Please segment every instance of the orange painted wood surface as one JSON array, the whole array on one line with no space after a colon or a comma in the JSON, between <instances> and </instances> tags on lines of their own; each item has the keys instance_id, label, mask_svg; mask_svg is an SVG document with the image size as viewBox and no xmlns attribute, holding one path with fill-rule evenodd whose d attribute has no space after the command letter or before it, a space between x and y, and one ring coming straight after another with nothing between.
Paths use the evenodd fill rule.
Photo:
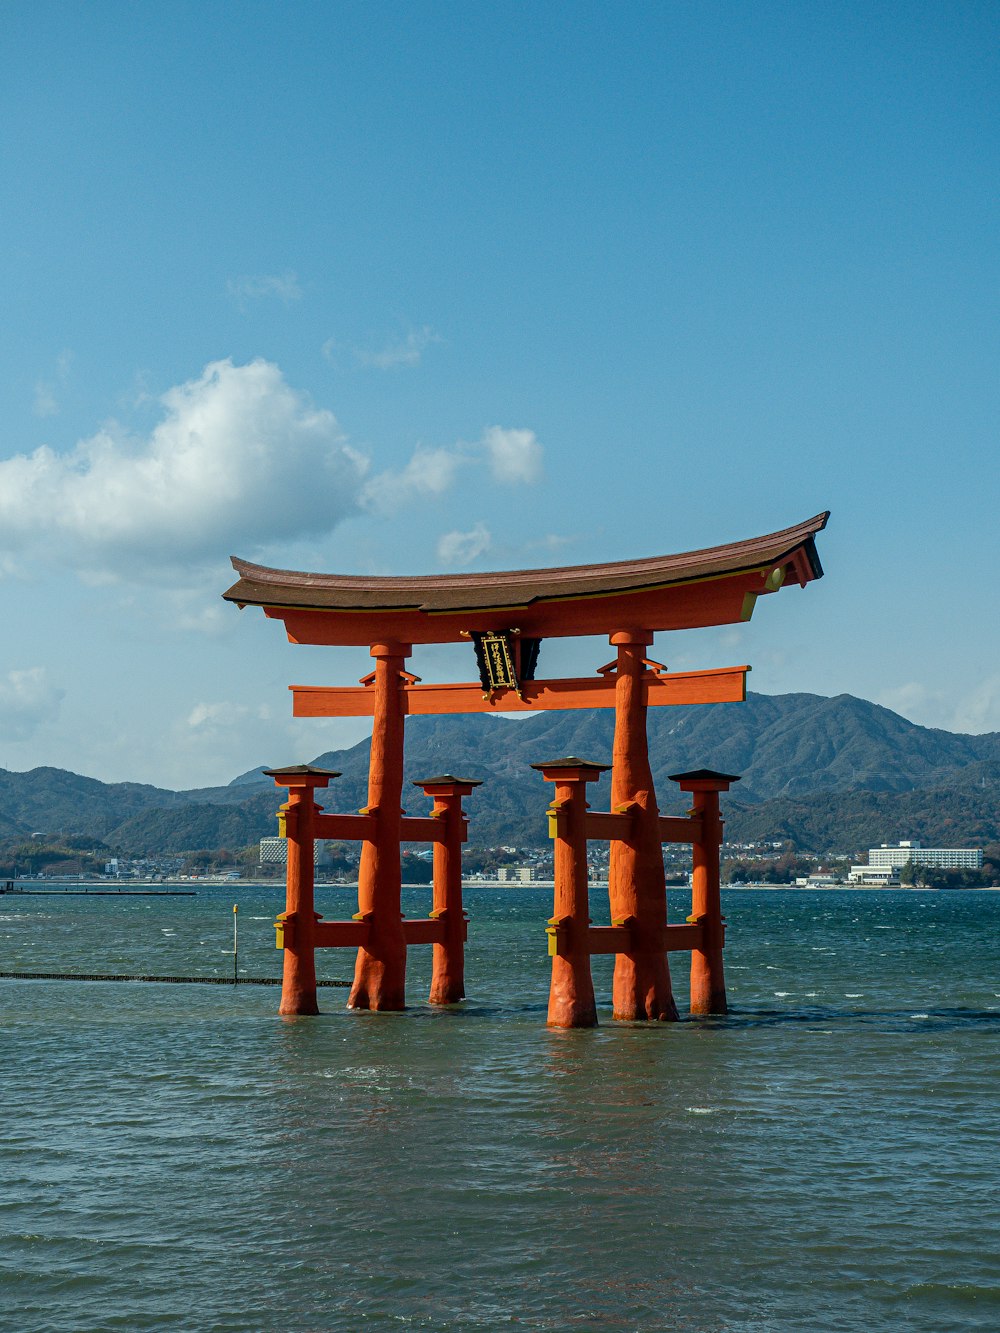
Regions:
<instances>
[{"instance_id":1,"label":"orange painted wood surface","mask_svg":"<svg viewBox=\"0 0 1000 1333\"><path fill-rule=\"evenodd\" d=\"M403 932L407 945L416 944L443 944L446 939L446 922L439 919L419 919L403 920L402 924Z\"/></svg>"},{"instance_id":2,"label":"orange painted wood surface","mask_svg":"<svg viewBox=\"0 0 1000 1333\"><path fill-rule=\"evenodd\" d=\"M626 839L631 836L633 826L632 817L628 814L601 812L588 812L585 826L587 840L596 840Z\"/></svg>"},{"instance_id":3,"label":"orange painted wood surface","mask_svg":"<svg viewBox=\"0 0 1000 1333\"><path fill-rule=\"evenodd\" d=\"M598 927L590 926L587 931L586 940L587 952L591 955L609 955L629 952L632 946L631 929L627 926L612 926ZM700 949L703 942L703 927L701 923L665 925L662 929L662 952L671 952ZM568 933L557 925L549 931L554 942L550 947L550 952L553 956L564 957L570 953Z\"/></svg>"},{"instance_id":4,"label":"orange painted wood surface","mask_svg":"<svg viewBox=\"0 0 1000 1333\"><path fill-rule=\"evenodd\" d=\"M592 955L607 955L630 951L632 945L632 936L630 928L626 926L591 927L587 931L586 942L588 952Z\"/></svg>"},{"instance_id":5,"label":"orange painted wood surface","mask_svg":"<svg viewBox=\"0 0 1000 1333\"><path fill-rule=\"evenodd\" d=\"M524 683L521 698L512 690L499 691L487 699L479 683L428 685L405 684L401 691L407 715L521 712L606 707L615 707L616 678L612 675ZM750 668L746 665L700 671L662 674L646 673L641 680L645 706L663 706L744 701L746 696L746 674ZM336 687L292 685L294 717L359 717L374 715L374 692L370 686Z\"/></svg>"},{"instance_id":6,"label":"orange painted wood surface","mask_svg":"<svg viewBox=\"0 0 1000 1333\"><path fill-rule=\"evenodd\" d=\"M701 818L692 817L659 816L660 839L662 843L692 844L700 840L702 829Z\"/></svg>"},{"instance_id":7,"label":"orange painted wood surface","mask_svg":"<svg viewBox=\"0 0 1000 1333\"><path fill-rule=\"evenodd\" d=\"M366 921L352 921L317 922L314 931L314 942L317 947L361 947L367 944L370 932L370 923Z\"/></svg>"},{"instance_id":8,"label":"orange painted wood surface","mask_svg":"<svg viewBox=\"0 0 1000 1333\"><path fill-rule=\"evenodd\" d=\"M524 635L541 638L607 634L614 627L625 624L656 631L738 623L750 618L756 597L772 593L766 583L771 566L720 577L635 591L571 597L561 600L535 601L525 605L450 611L426 611L420 608L324 609L263 603L266 616L283 621L291 643L362 646L389 637L412 644L462 642L470 629L504 631L516 624Z\"/></svg>"},{"instance_id":9,"label":"orange painted wood surface","mask_svg":"<svg viewBox=\"0 0 1000 1333\"><path fill-rule=\"evenodd\" d=\"M358 841L375 837L376 821L374 815L352 814L331 814L321 813L314 817L315 834L318 838L343 841Z\"/></svg>"}]
</instances>

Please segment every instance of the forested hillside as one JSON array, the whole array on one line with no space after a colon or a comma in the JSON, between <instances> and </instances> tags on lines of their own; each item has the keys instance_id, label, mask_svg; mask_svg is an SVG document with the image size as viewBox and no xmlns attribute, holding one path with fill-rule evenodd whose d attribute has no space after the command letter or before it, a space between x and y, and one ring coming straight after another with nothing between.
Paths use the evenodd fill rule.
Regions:
<instances>
[{"instance_id":1,"label":"forested hillside","mask_svg":"<svg viewBox=\"0 0 1000 1333\"><path fill-rule=\"evenodd\" d=\"M768 696L750 694L746 703L649 710L650 753L660 805L666 811L683 809L685 803L668 774L701 766L741 775L725 803L728 837L745 841L779 837L806 851L859 851L874 843L915 836L928 844L983 844L1000 840L1000 733L972 736L919 727L883 707L845 695L832 698L803 694ZM275 831L274 812L280 798L271 781L255 769L223 787L176 792L138 784L106 784L62 770L42 767L23 774L0 770L0 838L36 833L91 836L132 855L243 846ZM544 810L551 791L530 764L569 754L605 764L611 759L613 714L608 711L546 713L520 721L488 716L413 718L407 723L406 780L447 772L484 781L467 803L473 844L541 845L545 840ZM276 761L312 761L342 772L322 799L326 809L352 811L365 803L369 741L318 756L275 756ZM404 803L412 813L426 808L424 795L407 786ZM590 796L593 808L607 807L607 778Z\"/></svg>"}]
</instances>

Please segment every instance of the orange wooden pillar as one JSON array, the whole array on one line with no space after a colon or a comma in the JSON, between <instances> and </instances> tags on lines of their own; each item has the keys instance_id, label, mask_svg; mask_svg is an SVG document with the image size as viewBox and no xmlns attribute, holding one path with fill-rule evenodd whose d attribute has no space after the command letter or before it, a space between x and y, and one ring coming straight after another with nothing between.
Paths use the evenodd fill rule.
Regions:
<instances>
[{"instance_id":1,"label":"orange wooden pillar","mask_svg":"<svg viewBox=\"0 0 1000 1333\"><path fill-rule=\"evenodd\" d=\"M591 970L589 939L589 910L586 825L587 817L586 784L598 780L608 766L587 763L574 757L532 765L546 780L556 783L555 798L549 807L550 833L554 840L554 912L548 923L549 951L553 958L547 1022L549 1026L569 1028L598 1026Z\"/></svg>"},{"instance_id":2,"label":"orange wooden pillar","mask_svg":"<svg viewBox=\"0 0 1000 1333\"><path fill-rule=\"evenodd\" d=\"M303 765L264 771L275 779L276 786L289 789L289 800L282 812L287 846L286 906L276 923L279 941L283 946L283 972L282 993L279 1011L281 1015L314 1015L318 1013L315 966L315 926L319 918L314 908L314 847L316 806L313 793L315 788L324 787L340 773Z\"/></svg>"},{"instance_id":3,"label":"orange wooden pillar","mask_svg":"<svg viewBox=\"0 0 1000 1333\"><path fill-rule=\"evenodd\" d=\"M657 804L649 762L644 678L646 647L654 641L651 631L630 629L611 634L610 643L618 648L617 660L611 802L611 812L632 812L631 836L610 842L609 893L612 921L630 921L632 949L616 956L613 989L613 1017L622 1020L675 1020L678 1015L673 997L667 956L663 948L663 930L667 921L666 893Z\"/></svg>"},{"instance_id":4,"label":"orange wooden pillar","mask_svg":"<svg viewBox=\"0 0 1000 1333\"><path fill-rule=\"evenodd\" d=\"M359 917L371 923L368 943L359 949L348 1008L398 1011L405 1008L406 944L402 927L400 842L401 838L404 722L403 669L411 645L390 641L372 645L369 651L376 662L374 677L374 707L367 806L363 812L375 816L375 836L363 842L359 870Z\"/></svg>"},{"instance_id":5,"label":"orange wooden pillar","mask_svg":"<svg viewBox=\"0 0 1000 1333\"><path fill-rule=\"evenodd\" d=\"M720 862L723 822L720 816L719 793L727 790L738 777L709 770L697 770L671 776L671 780L678 782L683 791L692 793L694 798L691 814L701 823L700 837L693 843L692 910L689 922L701 924L703 930L701 947L692 950L690 982L690 1011L694 1014L724 1014L728 1012L723 962L724 922L721 909Z\"/></svg>"},{"instance_id":6,"label":"orange wooden pillar","mask_svg":"<svg viewBox=\"0 0 1000 1333\"><path fill-rule=\"evenodd\" d=\"M433 900L431 917L444 925L444 940L433 945L432 977L429 998L430 1004L445 1005L456 1003L465 998L464 975L464 948L466 928L462 896L461 847L466 838L467 818L462 811L462 798L471 794L481 782L461 780L447 774L435 778L414 782L434 801L431 817L442 821L442 835L433 843Z\"/></svg>"}]
</instances>

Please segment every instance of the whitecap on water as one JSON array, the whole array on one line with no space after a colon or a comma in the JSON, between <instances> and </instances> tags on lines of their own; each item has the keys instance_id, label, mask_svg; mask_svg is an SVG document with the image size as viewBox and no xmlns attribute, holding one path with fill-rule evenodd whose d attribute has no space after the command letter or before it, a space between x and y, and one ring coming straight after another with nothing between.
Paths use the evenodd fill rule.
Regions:
<instances>
[{"instance_id":1,"label":"whitecap on water","mask_svg":"<svg viewBox=\"0 0 1000 1333\"><path fill-rule=\"evenodd\" d=\"M701 1115L714 1114L717 1108L705 1107L687 1107L686 1109L688 1113Z\"/></svg>"}]
</instances>

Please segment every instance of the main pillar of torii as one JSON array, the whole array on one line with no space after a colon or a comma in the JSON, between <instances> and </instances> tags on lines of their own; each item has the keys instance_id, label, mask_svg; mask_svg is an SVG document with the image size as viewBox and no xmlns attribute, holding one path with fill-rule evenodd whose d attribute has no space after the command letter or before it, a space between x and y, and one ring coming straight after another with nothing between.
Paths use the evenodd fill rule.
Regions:
<instances>
[{"instance_id":1,"label":"main pillar of torii","mask_svg":"<svg viewBox=\"0 0 1000 1333\"><path fill-rule=\"evenodd\" d=\"M631 919L632 952L616 956L613 1011L618 1019L676 1018L665 952L655 944L666 921L666 900L656 800L648 758L646 710L653 706L743 701L748 666L673 673L648 655L655 632L747 622L758 600L794 583L801 587L823 576L814 541L829 517L825 512L792 528L745 541L674 555L597 565L463 575L374 577L297 572L254 565L233 557L239 579L223 596L239 606L259 605L267 617L283 621L290 642L334 646L369 646L376 669L353 688L291 686L294 715L301 717L368 716L374 719L367 807L371 833L363 841L360 881L371 924L368 946L359 950L350 1002L359 1008L404 1008L405 940L399 921L399 858L404 718L415 715L614 707L616 720L612 772L612 813L628 813L628 835L611 839L610 886L612 919ZM568 679L535 679L540 644L548 637L607 635L617 657L592 676ZM405 669L413 645L473 641L480 678L476 683L425 685Z\"/></svg>"}]
</instances>

